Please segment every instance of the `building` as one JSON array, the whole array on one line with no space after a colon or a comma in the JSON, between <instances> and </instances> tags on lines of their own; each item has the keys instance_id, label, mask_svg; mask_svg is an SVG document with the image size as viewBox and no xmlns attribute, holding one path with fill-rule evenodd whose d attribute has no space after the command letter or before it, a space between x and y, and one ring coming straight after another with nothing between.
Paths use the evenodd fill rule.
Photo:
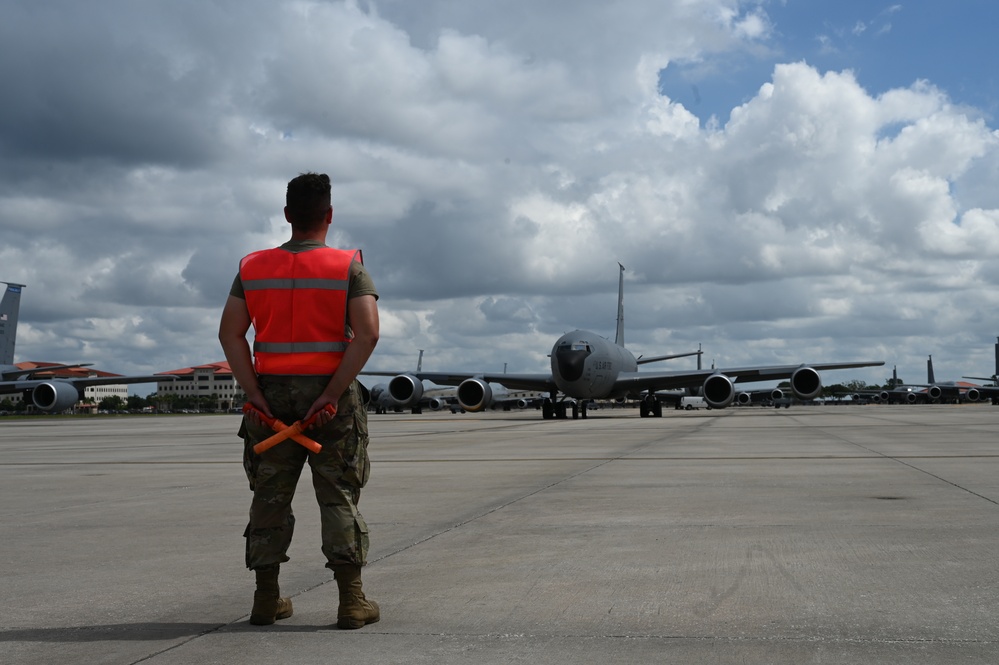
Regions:
<instances>
[{"instance_id":1,"label":"building","mask_svg":"<svg viewBox=\"0 0 999 665\"><path fill-rule=\"evenodd\" d=\"M241 408L245 400L245 394L237 384L227 361L220 361L203 365L178 369L158 373L178 377L172 381L157 382L157 400L162 411L172 410L171 404L187 404L199 410L209 410L226 411L236 408Z\"/></svg>"}]
</instances>

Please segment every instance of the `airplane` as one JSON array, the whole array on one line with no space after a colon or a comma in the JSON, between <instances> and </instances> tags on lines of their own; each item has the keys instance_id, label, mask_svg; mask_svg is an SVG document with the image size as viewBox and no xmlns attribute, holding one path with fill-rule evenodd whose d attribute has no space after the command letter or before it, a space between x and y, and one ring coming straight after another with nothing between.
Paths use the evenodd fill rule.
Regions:
<instances>
[{"instance_id":1,"label":"airplane","mask_svg":"<svg viewBox=\"0 0 999 665\"><path fill-rule=\"evenodd\" d=\"M85 389L90 386L156 382L172 380L176 377L162 375L136 376L107 375L72 378L53 376L38 378L40 374L48 374L60 370L89 367L91 363L64 364L28 363L31 367L19 367L13 363L21 291L26 285L0 281L7 286L0 304L0 394L22 393L25 401L32 404L41 411L56 413L61 412L71 407L83 398Z\"/></svg>"},{"instance_id":2,"label":"airplane","mask_svg":"<svg viewBox=\"0 0 999 665\"><path fill-rule=\"evenodd\" d=\"M943 399L957 403L964 401L978 402L982 397L982 387L971 383L959 381L947 381L939 382L935 379L931 354L927 362L927 379L926 394L929 400L937 403Z\"/></svg>"},{"instance_id":3,"label":"airplane","mask_svg":"<svg viewBox=\"0 0 999 665\"><path fill-rule=\"evenodd\" d=\"M854 397L869 396L876 402L888 404L901 403L914 404L927 401L926 384L902 384L898 378L896 365L893 369L893 376L891 382L892 388L872 391L863 390L854 393Z\"/></svg>"},{"instance_id":4,"label":"airplane","mask_svg":"<svg viewBox=\"0 0 999 665\"><path fill-rule=\"evenodd\" d=\"M638 372L639 365L670 359L678 356L636 357L624 347L624 313L623 304L624 266L619 263L618 315L615 342L589 331L577 330L562 335L553 345L550 355L551 373L524 374L455 372L361 372L374 375L397 375L388 383L391 394L406 396L422 393L424 379L442 385L455 385L458 402L465 411L477 412L486 408L492 397L491 383L497 383L509 389L538 391L547 394L541 409L543 419L566 419L570 409L573 418L586 417L587 402L594 400L615 399L640 399L640 417L662 417L662 403L655 392L688 388L704 398L707 405L715 409L728 407L737 397L736 383L790 379L791 389L799 399L812 399L821 392L820 371L884 365L884 361L870 361L733 368ZM698 352L677 355L694 355Z\"/></svg>"},{"instance_id":5,"label":"airplane","mask_svg":"<svg viewBox=\"0 0 999 665\"><path fill-rule=\"evenodd\" d=\"M417 383L407 381L395 384L395 394L392 390L392 383L387 384L381 383L374 385L370 390L371 402L376 414L386 413L391 410L399 411L409 407L414 414L422 413L422 408L430 408L433 412L450 408L454 412L463 410L456 400L456 387L424 389L421 381L419 390L413 388ZM533 406L538 399L535 395L509 393L504 387L494 391L491 400L483 409L500 407L507 411L513 408L524 409ZM422 360L424 351L420 349L416 374L422 373ZM393 371L383 375L396 375Z\"/></svg>"},{"instance_id":6,"label":"airplane","mask_svg":"<svg viewBox=\"0 0 999 665\"><path fill-rule=\"evenodd\" d=\"M990 398L992 405L999 405L999 340L995 345L995 372L993 375L986 377L964 376L963 378L986 381L991 381L991 385L979 386L978 389L984 398Z\"/></svg>"},{"instance_id":7,"label":"airplane","mask_svg":"<svg viewBox=\"0 0 999 665\"><path fill-rule=\"evenodd\" d=\"M400 410L404 408L411 408L413 414L421 413L424 407L436 411L448 408L452 402L454 389L450 388L429 391L425 394L421 393L415 400L410 399L398 400L394 398L387 385L382 382L371 387L370 392L370 403L374 408L376 414L382 414L392 410ZM424 350L420 348L417 366L417 372L422 371L422 362Z\"/></svg>"},{"instance_id":8,"label":"airplane","mask_svg":"<svg viewBox=\"0 0 999 665\"><path fill-rule=\"evenodd\" d=\"M780 387L756 390L742 390L735 395L732 404L737 406L762 405L788 408L790 404L790 399ZM702 403L704 399L697 394L697 388L689 388L663 391L656 391L655 395L661 403L670 404L677 410L690 410L698 408L690 405ZM699 350L690 354L678 354L678 358L688 355L697 355L697 369L702 370L702 352L699 345Z\"/></svg>"},{"instance_id":9,"label":"airplane","mask_svg":"<svg viewBox=\"0 0 999 665\"><path fill-rule=\"evenodd\" d=\"M927 362L927 384L900 384L897 377L897 371L893 369L892 389L875 393L878 401L886 403L898 403L919 404L938 403L942 400L958 402L965 401L975 402L993 394L999 395L999 388L984 386L958 381L936 381L932 361L931 354Z\"/></svg>"}]
</instances>

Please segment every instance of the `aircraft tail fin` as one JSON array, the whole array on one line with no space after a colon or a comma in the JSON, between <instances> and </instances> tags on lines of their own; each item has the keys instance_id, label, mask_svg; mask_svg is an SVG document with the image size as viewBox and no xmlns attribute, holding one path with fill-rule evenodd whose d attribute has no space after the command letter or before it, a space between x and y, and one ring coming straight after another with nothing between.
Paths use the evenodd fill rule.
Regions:
<instances>
[{"instance_id":1,"label":"aircraft tail fin","mask_svg":"<svg viewBox=\"0 0 999 665\"><path fill-rule=\"evenodd\" d=\"M619 263L620 272L619 273L619 283L618 306L617 322L615 342L618 346L624 346L624 319L623 296L623 275L625 270L624 266Z\"/></svg>"},{"instance_id":2,"label":"aircraft tail fin","mask_svg":"<svg viewBox=\"0 0 999 665\"><path fill-rule=\"evenodd\" d=\"M6 284L6 290L0 303L0 365L13 365L13 364L21 289L26 285L0 282Z\"/></svg>"},{"instance_id":3,"label":"aircraft tail fin","mask_svg":"<svg viewBox=\"0 0 999 665\"><path fill-rule=\"evenodd\" d=\"M927 367L927 383L931 385L935 384L934 372L932 362L932 357L931 354L928 358Z\"/></svg>"},{"instance_id":4,"label":"aircraft tail fin","mask_svg":"<svg viewBox=\"0 0 999 665\"><path fill-rule=\"evenodd\" d=\"M995 372L994 376L999 377L999 342L998 340L995 346ZM999 337L996 338L999 340Z\"/></svg>"}]
</instances>

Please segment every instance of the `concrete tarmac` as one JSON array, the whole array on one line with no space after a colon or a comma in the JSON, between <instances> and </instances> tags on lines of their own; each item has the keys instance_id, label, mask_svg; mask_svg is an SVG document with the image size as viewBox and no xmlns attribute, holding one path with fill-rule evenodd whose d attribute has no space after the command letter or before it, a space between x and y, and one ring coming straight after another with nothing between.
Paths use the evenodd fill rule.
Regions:
<instances>
[{"instance_id":1,"label":"concrete tarmac","mask_svg":"<svg viewBox=\"0 0 999 665\"><path fill-rule=\"evenodd\" d=\"M382 608L382 621L351 632L334 628L338 592L320 551L317 512L309 478L303 478L295 501L297 528L288 563L281 570L282 591L293 598L295 615L266 628L248 625L254 576L243 567L243 536L249 500L235 415L0 419L0 556L4 610L0 619L0 661L7 663L221 663L712 663L999 663L999 408L987 406L882 406L870 405L676 412L642 420L635 410L596 410L586 420L543 421L538 412L370 416L373 474L359 505L371 529L371 554L364 575L365 590Z\"/></svg>"}]
</instances>

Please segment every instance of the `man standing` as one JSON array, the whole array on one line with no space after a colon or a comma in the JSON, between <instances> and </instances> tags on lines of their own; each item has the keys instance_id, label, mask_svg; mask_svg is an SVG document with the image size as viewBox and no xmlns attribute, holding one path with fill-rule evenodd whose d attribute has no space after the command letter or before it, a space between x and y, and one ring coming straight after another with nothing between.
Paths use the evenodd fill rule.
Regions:
<instances>
[{"instance_id":1,"label":"man standing","mask_svg":"<svg viewBox=\"0 0 999 665\"><path fill-rule=\"evenodd\" d=\"M364 597L360 576L368 551L368 528L356 505L369 474L366 391L356 378L378 342L379 330L376 290L362 263L360 250L338 250L324 244L333 217L330 180L326 174L305 173L288 182L284 216L292 226L291 239L280 247L256 252L243 258L222 314L218 337L236 380L247 396L247 401L262 414L289 424L318 415L307 435L323 446L317 454L289 439L257 455L252 447L274 433L253 411L245 416L239 434L245 439L244 464L253 494L246 537L246 566L257 574L251 623L263 626L292 615L291 600L280 596L278 577L280 564L287 561L295 520L290 506L304 463L309 462L321 518L322 549L339 587L338 628L359 628L380 619L378 604ZM245 336L251 324L254 329L253 356Z\"/></svg>"}]
</instances>

